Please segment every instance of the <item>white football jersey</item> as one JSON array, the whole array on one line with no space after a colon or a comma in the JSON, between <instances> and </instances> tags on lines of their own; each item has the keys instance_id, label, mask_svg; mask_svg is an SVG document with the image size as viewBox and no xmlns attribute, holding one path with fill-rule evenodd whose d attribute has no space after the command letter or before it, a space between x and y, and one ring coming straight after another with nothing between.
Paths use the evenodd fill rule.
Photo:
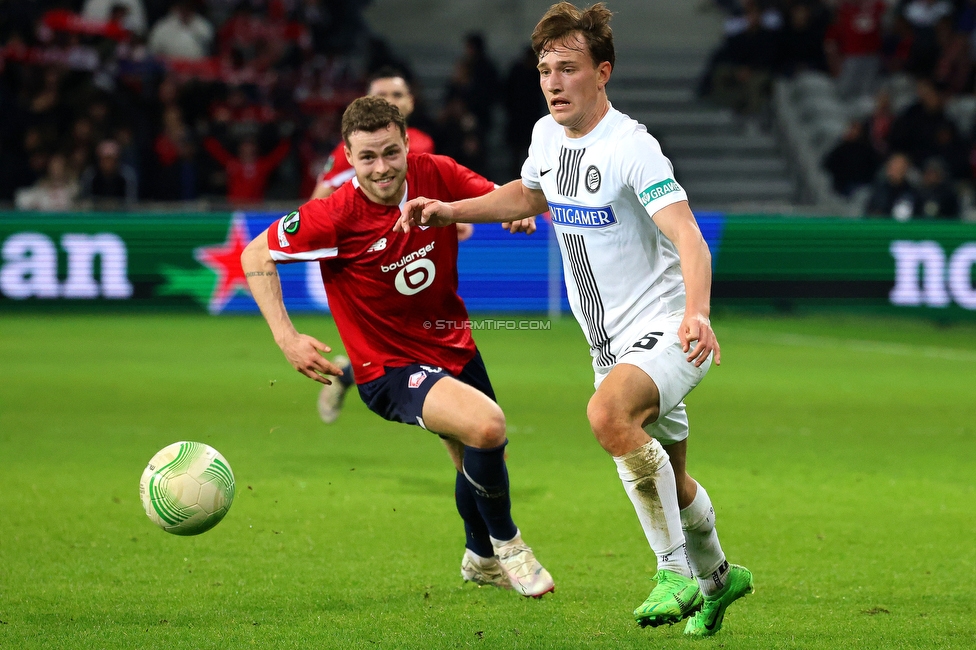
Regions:
<instances>
[{"instance_id":1,"label":"white football jersey","mask_svg":"<svg viewBox=\"0 0 976 650\"><path fill-rule=\"evenodd\" d=\"M636 331L647 322L685 308L685 292L676 247L658 228L650 217L666 206L688 198L674 178L672 165L645 127L612 107L595 128L580 139L567 137L563 128L549 115L536 123L528 155L521 172L523 185L544 192L561 251L570 305L590 345L594 368L611 368L621 354L646 332Z\"/></svg>"}]
</instances>

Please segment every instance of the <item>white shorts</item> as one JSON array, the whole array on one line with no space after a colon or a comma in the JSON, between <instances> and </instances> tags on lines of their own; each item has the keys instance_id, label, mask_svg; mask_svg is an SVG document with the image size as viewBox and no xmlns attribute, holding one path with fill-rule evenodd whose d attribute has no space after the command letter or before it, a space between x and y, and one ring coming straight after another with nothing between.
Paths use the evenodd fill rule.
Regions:
<instances>
[{"instance_id":1,"label":"white shorts","mask_svg":"<svg viewBox=\"0 0 976 650\"><path fill-rule=\"evenodd\" d=\"M700 382L711 365L711 356L699 367L687 361L688 353L684 352L676 332L684 316L684 312L675 312L659 319L652 320L629 329L628 334L633 340L617 358L616 364L626 363L640 368L653 380L660 394L660 415L656 421L644 427L645 431L664 445L676 443L688 437L688 420L683 400ZM594 388L598 388L613 367L607 368L595 368Z\"/></svg>"}]
</instances>

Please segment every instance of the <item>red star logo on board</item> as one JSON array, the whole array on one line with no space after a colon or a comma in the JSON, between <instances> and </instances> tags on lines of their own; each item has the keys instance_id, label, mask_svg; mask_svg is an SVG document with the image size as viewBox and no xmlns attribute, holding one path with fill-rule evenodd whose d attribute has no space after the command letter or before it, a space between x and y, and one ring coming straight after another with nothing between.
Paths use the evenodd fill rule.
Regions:
<instances>
[{"instance_id":1,"label":"red star logo on board","mask_svg":"<svg viewBox=\"0 0 976 650\"><path fill-rule=\"evenodd\" d=\"M200 247L195 250L195 256L198 261L212 270L217 274L217 282L211 295L208 310L211 314L219 314L234 295L239 291L248 292L248 287L240 261L241 254L250 240L244 219L241 214L235 214L232 219L227 238L223 245Z\"/></svg>"}]
</instances>

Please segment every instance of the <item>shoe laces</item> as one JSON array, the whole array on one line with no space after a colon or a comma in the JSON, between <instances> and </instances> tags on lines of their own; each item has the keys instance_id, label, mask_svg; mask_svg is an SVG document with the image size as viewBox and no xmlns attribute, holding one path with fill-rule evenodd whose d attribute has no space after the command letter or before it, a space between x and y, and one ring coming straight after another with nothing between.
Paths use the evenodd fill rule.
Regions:
<instances>
[{"instance_id":1,"label":"shoe laces","mask_svg":"<svg viewBox=\"0 0 976 650\"><path fill-rule=\"evenodd\" d=\"M498 558L502 563L506 563L511 560L514 565L512 571L516 577L521 578L525 577L531 574L533 569L534 559L530 548L523 543L507 545L499 550Z\"/></svg>"}]
</instances>

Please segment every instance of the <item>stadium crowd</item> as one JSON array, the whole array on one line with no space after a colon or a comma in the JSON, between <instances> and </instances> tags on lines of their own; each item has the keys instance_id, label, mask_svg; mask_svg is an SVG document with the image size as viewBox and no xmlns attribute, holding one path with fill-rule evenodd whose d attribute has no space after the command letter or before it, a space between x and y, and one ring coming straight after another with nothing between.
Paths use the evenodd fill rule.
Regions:
<instances>
[{"instance_id":1,"label":"stadium crowd","mask_svg":"<svg viewBox=\"0 0 976 650\"><path fill-rule=\"evenodd\" d=\"M338 124L345 105L364 92L367 76L383 66L394 65L412 82L411 70L363 21L363 0L46 0L21 2L0 0L0 203L12 201L20 209L55 210L128 207L143 201L176 202L206 199L236 204L308 198L328 156L340 138ZM519 114L508 124L508 141L525 148L533 121L545 110L534 73L531 78L537 111L525 113L521 94L528 82L524 63L517 62L507 80L500 77L480 35L470 34L446 90L444 107L430 118L420 96L411 122L433 136L438 150L479 171L486 172L485 138L492 125L494 107L508 86L517 90L508 105Z\"/></svg>"},{"instance_id":2,"label":"stadium crowd","mask_svg":"<svg viewBox=\"0 0 976 650\"><path fill-rule=\"evenodd\" d=\"M767 109L774 79L814 70L833 76L838 96L851 107L853 118L841 139L825 156L822 164L831 176L835 192L845 197L866 192L865 213L905 220L912 218L959 218L960 209L959 189L970 190L976 177L976 142L973 138L972 114L963 123L947 114L946 105L952 97L973 96L976 67L976 0L715 0L726 14L724 41L712 57L699 89L702 95L747 115L758 115ZM895 77L908 75L915 81L915 101L895 111L887 85Z\"/></svg>"}]
</instances>

